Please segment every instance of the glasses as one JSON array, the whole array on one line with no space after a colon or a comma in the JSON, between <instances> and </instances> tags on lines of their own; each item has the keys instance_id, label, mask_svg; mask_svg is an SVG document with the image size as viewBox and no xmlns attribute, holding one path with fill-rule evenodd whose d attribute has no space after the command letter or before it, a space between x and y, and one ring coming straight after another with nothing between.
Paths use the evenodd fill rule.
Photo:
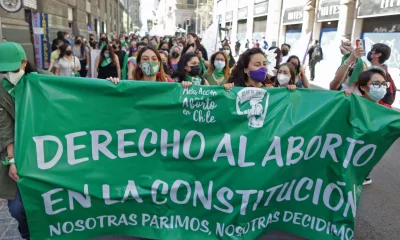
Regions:
<instances>
[{"instance_id":1,"label":"glasses","mask_svg":"<svg viewBox=\"0 0 400 240\"><path fill-rule=\"evenodd\" d=\"M382 88L380 87L389 88L390 86L390 82L383 82L377 81L373 81L372 83L372 87L373 86L376 88Z\"/></svg>"}]
</instances>

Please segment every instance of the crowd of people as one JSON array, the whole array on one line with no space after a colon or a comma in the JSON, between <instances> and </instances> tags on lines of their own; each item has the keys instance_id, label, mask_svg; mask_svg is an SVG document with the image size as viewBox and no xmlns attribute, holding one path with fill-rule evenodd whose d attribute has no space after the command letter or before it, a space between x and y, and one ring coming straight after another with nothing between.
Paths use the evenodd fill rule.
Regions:
<instances>
[{"instance_id":1,"label":"crowd of people","mask_svg":"<svg viewBox=\"0 0 400 240\"><path fill-rule=\"evenodd\" d=\"M14 87L21 79L31 72L36 71L43 74L54 74L59 76L99 78L109 80L116 84L122 80L174 83L179 83L185 88L189 88L193 85L209 85L220 86L229 91L235 87L286 88L293 92L298 88L309 88L310 84L299 56L290 56L290 45L284 43L280 48L255 45L251 48L247 46L236 62L228 41L223 41L218 51L209 56L199 37L194 33L187 34L187 38L170 36L162 37L142 37L134 35L120 37L112 40L104 33L100 34L99 42L95 40L95 36L90 35L88 40L80 35L72 39L67 33L59 32L57 38L53 41L50 67L45 71L36 70L28 61L22 46L16 43L6 42L0 44L0 72L4 77L0 89L0 142L2 149L3 164L0 164L0 198L7 199L10 213L19 222L19 230L23 238L29 239L29 231L26 217L20 194L16 183L19 179L14 159L14 124L15 120ZM354 94L386 107L390 108L395 99L396 87L384 63L390 58L391 50L389 46L379 43L374 45L367 55L369 65L361 58L365 55L363 47L355 47L349 42L343 42L339 49L343 55L342 63L330 84L330 90L343 91L347 97ZM310 64L314 66L323 57L317 41L308 51ZM91 53L97 50L100 54L91 60ZM237 56L240 48L240 43L235 45L235 51ZM94 76L91 76L90 67L94 63ZM369 185L372 181L369 176L364 183Z\"/></svg>"}]
</instances>

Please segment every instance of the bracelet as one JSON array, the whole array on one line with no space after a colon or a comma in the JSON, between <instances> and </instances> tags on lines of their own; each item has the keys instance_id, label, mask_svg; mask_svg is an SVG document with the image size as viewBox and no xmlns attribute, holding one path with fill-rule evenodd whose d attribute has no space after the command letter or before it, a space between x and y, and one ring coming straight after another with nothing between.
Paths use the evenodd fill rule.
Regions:
<instances>
[{"instance_id":1,"label":"bracelet","mask_svg":"<svg viewBox=\"0 0 400 240\"><path fill-rule=\"evenodd\" d=\"M345 61L343 64L344 65L348 67L351 67L351 64L350 64Z\"/></svg>"},{"instance_id":2,"label":"bracelet","mask_svg":"<svg viewBox=\"0 0 400 240\"><path fill-rule=\"evenodd\" d=\"M15 162L14 158L9 159L7 155L2 162L4 166L7 166L13 163L15 163Z\"/></svg>"}]
</instances>

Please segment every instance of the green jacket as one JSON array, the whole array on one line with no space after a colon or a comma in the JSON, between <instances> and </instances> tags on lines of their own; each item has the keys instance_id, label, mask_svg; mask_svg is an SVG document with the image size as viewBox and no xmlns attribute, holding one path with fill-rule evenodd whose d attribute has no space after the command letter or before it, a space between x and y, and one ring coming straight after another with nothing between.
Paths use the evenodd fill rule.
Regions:
<instances>
[{"instance_id":1,"label":"green jacket","mask_svg":"<svg viewBox=\"0 0 400 240\"><path fill-rule=\"evenodd\" d=\"M3 84L0 84L0 144L1 154L0 159L3 159L7 154L6 148L9 144L14 142L14 136L15 114L15 104L12 98L8 92L4 88ZM17 184L14 180L9 177L9 166L5 166L0 162L0 198L7 199L11 200L14 199L17 191Z\"/></svg>"}]
</instances>

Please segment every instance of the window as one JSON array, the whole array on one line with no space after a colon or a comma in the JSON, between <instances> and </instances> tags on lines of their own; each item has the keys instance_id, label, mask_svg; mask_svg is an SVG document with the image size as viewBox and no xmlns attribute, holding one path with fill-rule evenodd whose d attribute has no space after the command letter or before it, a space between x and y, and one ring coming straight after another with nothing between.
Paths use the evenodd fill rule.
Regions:
<instances>
[{"instance_id":1,"label":"window","mask_svg":"<svg viewBox=\"0 0 400 240\"><path fill-rule=\"evenodd\" d=\"M194 1L192 0L187 0L187 4L193 5L194 3Z\"/></svg>"}]
</instances>

